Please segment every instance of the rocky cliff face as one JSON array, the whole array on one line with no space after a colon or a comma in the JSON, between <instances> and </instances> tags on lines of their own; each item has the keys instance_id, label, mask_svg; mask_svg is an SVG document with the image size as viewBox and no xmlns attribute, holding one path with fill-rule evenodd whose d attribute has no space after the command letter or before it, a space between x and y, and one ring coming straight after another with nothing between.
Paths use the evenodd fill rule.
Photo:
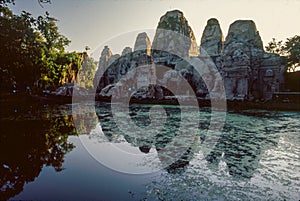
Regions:
<instances>
[{"instance_id":1,"label":"rocky cliff face","mask_svg":"<svg viewBox=\"0 0 300 201\"><path fill-rule=\"evenodd\" d=\"M201 39L201 43L199 51L201 55L206 54L210 55L208 56L213 56L220 55L223 49L223 44L224 40L222 31L220 27L220 25L217 19L213 18L212 18L208 20ZM203 52L204 49L205 52ZM202 47L202 51L201 50Z\"/></svg>"},{"instance_id":2,"label":"rocky cliff face","mask_svg":"<svg viewBox=\"0 0 300 201\"><path fill-rule=\"evenodd\" d=\"M157 27L156 32L152 45L152 56L155 58L159 58L162 60L165 58L166 62L168 60L166 57L170 57L170 54L173 54L183 58L185 57L198 55L197 43L193 32L182 12L177 10L167 12L164 16L161 17Z\"/></svg>"},{"instance_id":3,"label":"rocky cliff face","mask_svg":"<svg viewBox=\"0 0 300 201\"><path fill-rule=\"evenodd\" d=\"M111 51L108 47L109 46L105 46L101 54L99 61L99 68L103 68L104 67L107 65L108 61L112 55L113 55Z\"/></svg>"}]
</instances>

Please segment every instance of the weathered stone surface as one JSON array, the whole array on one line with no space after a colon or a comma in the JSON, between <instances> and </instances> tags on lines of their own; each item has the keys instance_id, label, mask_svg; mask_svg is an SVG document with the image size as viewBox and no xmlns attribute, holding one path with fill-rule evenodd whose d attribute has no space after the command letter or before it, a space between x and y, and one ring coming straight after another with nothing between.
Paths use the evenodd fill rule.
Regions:
<instances>
[{"instance_id":1,"label":"weathered stone surface","mask_svg":"<svg viewBox=\"0 0 300 201\"><path fill-rule=\"evenodd\" d=\"M125 47L123 50L121 55L123 56L130 55L128 54L132 53L132 48L129 47Z\"/></svg>"},{"instance_id":2,"label":"weathered stone surface","mask_svg":"<svg viewBox=\"0 0 300 201\"><path fill-rule=\"evenodd\" d=\"M202 64L200 60L201 59L193 57L195 58L190 58L191 63L186 60L183 60L179 62L175 65L175 70L180 72L181 75L188 81L190 85L194 90L197 95L207 94L207 90L204 82L200 75L196 70L194 67L194 65L202 66L203 62Z\"/></svg>"},{"instance_id":3,"label":"weathered stone surface","mask_svg":"<svg viewBox=\"0 0 300 201\"><path fill-rule=\"evenodd\" d=\"M279 55L278 54L264 53L263 54L263 58L261 64L263 66L276 66L281 65L281 59Z\"/></svg>"},{"instance_id":4,"label":"weathered stone surface","mask_svg":"<svg viewBox=\"0 0 300 201\"><path fill-rule=\"evenodd\" d=\"M150 86L145 86L140 88L134 93L132 95L133 98L138 99L146 99L144 98L153 99L163 99L164 95L163 94L163 88L162 90L161 86L155 85L148 85Z\"/></svg>"},{"instance_id":5,"label":"weathered stone surface","mask_svg":"<svg viewBox=\"0 0 300 201\"><path fill-rule=\"evenodd\" d=\"M110 84L108 85L102 89L101 88L100 96L105 97L111 97L113 92L113 90L115 86L115 84Z\"/></svg>"},{"instance_id":6,"label":"weathered stone surface","mask_svg":"<svg viewBox=\"0 0 300 201\"><path fill-rule=\"evenodd\" d=\"M148 54L146 55L150 55L151 51L151 43L149 38L146 32L141 32L143 33L139 33L136 39L134 47L134 51L143 51L141 52Z\"/></svg>"},{"instance_id":7,"label":"weathered stone surface","mask_svg":"<svg viewBox=\"0 0 300 201\"><path fill-rule=\"evenodd\" d=\"M208 54L201 54L199 57L194 35L189 25L182 12L176 10L168 12L161 18L151 47L149 39L146 33L140 33L137 38L133 53L128 47L123 50L122 56L116 55L112 55L108 47L105 47L101 55L99 63L99 69L107 69L98 86L98 92L102 96L111 96L113 90L117 97L154 98L162 98L171 92L176 95L188 96L194 93L198 96L209 98L218 99L223 98L221 91L225 90L227 99L232 100L251 100L255 99L266 100L271 99L273 93L281 90L284 82L283 75L285 67L282 65L281 56L264 52L261 39L253 21L249 20L238 20L231 24L223 47L223 36L218 21L215 19L208 20L201 41L201 46ZM158 72L151 70L154 64ZM143 70L133 71L141 66ZM165 66L172 68L163 70ZM189 87L193 88L193 92L189 91ZM152 74L157 74L154 80ZM149 55L150 47L151 49L151 55ZM190 55L198 55L197 57Z\"/></svg>"},{"instance_id":8,"label":"weathered stone surface","mask_svg":"<svg viewBox=\"0 0 300 201\"><path fill-rule=\"evenodd\" d=\"M234 43L242 43L246 45L247 46L260 49L263 49L263 44L260 36L255 24L252 20L238 20L236 21L230 25L227 37L226 36L224 51Z\"/></svg>"},{"instance_id":9,"label":"weathered stone surface","mask_svg":"<svg viewBox=\"0 0 300 201\"><path fill-rule=\"evenodd\" d=\"M228 34L226 38L224 49L222 56L222 63L223 69L222 69L224 80L227 97L227 99L237 99L241 100L248 99L259 99L266 100L271 99L274 92L282 89L283 81L283 73L281 65L281 58L277 55L264 52L261 38L256 28L255 23L251 20L238 20L231 24L230 26Z\"/></svg>"},{"instance_id":10,"label":"weathered stone surface","mask_svg":"<svg viewBox=\"0 0 300 201\"><path fill-rule=\"evenodd\" d=\"M94 87L99 93L99 87L101 88L105 86L100 85L101 75L103 75L108 66L108 62L111 56L112 56L112 52L111 51L108 47L109 46L105 46L101 53L101 55L99 61L98 68L95 74L94 83Z\"/></svg>"},{"instance_id":11,"label":"weathered stone surface","mask_svg":"<svg viewBox=\"0 0 300 201\"><path fill-rule=\"evenodd\" d=\"M105 68L108 62L108 61L112 55L112 53L110 49L109 50L108 46L105 46L101 54L99 62L99 67L97 68Z\"/></svg>"},{"instance_id":12,"label":"weathered stone surface","mask_svg":"<svg viewBox=\"0 0 300 201\"><path fill-rule=\"evenodd\" d=\"M137 52L132 52L121 56L117 54L111 56L107 63L107 68L102 77L100 81L98 86L97 93L101 96L108 96L104 94L111 94L105 86L110 86L114 85L118 83L117 87L110 87L109 90L113 89L118 97L127 97L131 94L130 90L136 89L141 82L138 80L143 78L143 76L134 74L132 76L131 72L136 68L141 67L146 67L150 68L153 62L151 56L144 54L134 54Z\"/></svg>"},{"instance_id":13,"label":"weathered stone surface","mask_svg":"<svg viewBox=\"0 0 300 201\"><path fill-rule=\"evenodd\" d=\"M166 58L167 62L170 55L176 55L182 57L194 56L198 55L198 50L196 40L193 32L182 12L178 10L174 10L166 13L165 15L161 17L159 22L157 28L152 45L152 55L154 59L159 58Z\"/></svg>"},{"instance_id":14,"label":"weathered stone surface","mask_svg":"<svg viewBox=\"0 0 300 201\"><path fill-rule=\"evenodd\" d=\"M201 43L200 48L199 50L200 54L207 54L211 56L220 55L223 49L223 42L224 42L222 30L221 31L220 25L217 19L213 18L212 18L208 20L201 39ZM202 48L202 53L201 51Z\"/></svg>"},{"instance_id":15,"label":"weathered stone surface","mask_svg":"<svg viewBox=\"0 0 300 201\"><path fill-rule=\"evenodd\" d=\"M120 55L119 54L116 54L112 55L109 59L107 65L108 63L108 66L112 65L114 62L120 58Z\"/></svg>"},{"instance_id":16,"label":"weathered stone surface","mask_svg":"<svg viewBox=\"0 0 300 201\"><path fill-rule=\"evenodd\" d=\"M223 68L224 74L223 78L224 80L224 85L227 99L230 100L245 100L249 94L248 89L249 78L248 76L250 72L250 67L246 66L239 66L237 67Z\"/></svg>"}]
</instances>

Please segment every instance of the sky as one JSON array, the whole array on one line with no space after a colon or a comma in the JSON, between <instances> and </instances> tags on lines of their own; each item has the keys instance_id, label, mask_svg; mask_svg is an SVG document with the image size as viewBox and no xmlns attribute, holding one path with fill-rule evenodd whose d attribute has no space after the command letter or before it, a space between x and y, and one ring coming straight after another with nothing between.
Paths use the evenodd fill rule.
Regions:
<instances>
[{"instance_id":1,"label":"sky","mask_svg":"<svg viewBox=\"0 0 300 201\"><path fill-rule=\"evenodd\" d=\"M37 0L16 0L15 5L9 6L15 13L19 13L23 10L30 12L35 16L44 15L47 10L52 16L59 20L57 23L61 33L71 40L71 43L67 49L69 51L84 51L86 45L91 49L88 53L95 58L98 58L104 46L108 45L114 54L120 54L125 46L133 47L137 34L141 32L146 31L152 41L160 17L170 10L176 9L181 10L188 21L195 35L199 46L202 34L208 19L213 17L218 19L225 38L230 24L239 19L250 19L254 21L265 46L274 38L281 40L300 34L300 0L82 0L50 0L51 4L48 3L40 5Z\"/></svg>"}]
</instances>

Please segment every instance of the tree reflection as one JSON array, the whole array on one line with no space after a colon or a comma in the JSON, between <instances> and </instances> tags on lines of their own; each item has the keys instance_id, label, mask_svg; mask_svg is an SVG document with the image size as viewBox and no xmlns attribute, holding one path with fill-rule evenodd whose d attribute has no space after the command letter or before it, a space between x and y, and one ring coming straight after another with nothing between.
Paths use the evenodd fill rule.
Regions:
<instances>
[{"instance_id":1,"label":"tree reflection","mask_svg":"<svg viewBox=\"0 0 300 201\"><path fill-rule=\"evenodd\" d=\"M70 116L65 116L47 120L39 120L1 121L0 134L0 157L0 200L5 200L21 192L23 189L24 184L32 181L39 175L44 165L54 167L56 171L61 171L65 154L69 152L74 148L73 144L67 142L68 135L72 135L76 134L72 117Z\"/></svg>"}]
</instances>

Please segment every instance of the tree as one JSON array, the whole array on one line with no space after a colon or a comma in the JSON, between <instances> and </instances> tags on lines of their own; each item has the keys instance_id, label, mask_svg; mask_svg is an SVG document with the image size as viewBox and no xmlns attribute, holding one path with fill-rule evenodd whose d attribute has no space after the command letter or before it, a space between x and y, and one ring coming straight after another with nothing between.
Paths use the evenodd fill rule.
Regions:
<instances>
[{"instance_id":1,"label":"tree","mask_svg":"<svg viewBox=\"0 0 300 201\"><path fill-rule=\"evenodd\" d=\"M84 88L89 89L93 88L93 81L95 76L96 68L97 70L97 65L93 58L92 57L88 57L87 53L83 53L83 57L84 59L82 63L82 67L79 72L78 75L79 75L78 80L79 85Z\"/></svg>"},{"instance_id":2,"label":"tree","mask_svg":"<svg viewBox=\"0 0 300 201\"><path fill-rule=\"evenodd\" d=\"M37 39L38 35L34 27L35 20L30 13L24 12L21 13L20 16L14 15L12 13L8 8L0 4L0 57L1 61L0 70L1 77L5 79L2 80L9 80L14 84L18 79L18 83L22 84L26 84L33 83L35 78L34 75L38 73L37 60L40 56L40 44Z\"/></svg>"},{"instance_id":3,"label":"tree","mask_svg":"<svg viewBox=\"0 0 300 201\"><path fill-rule=\"evenodd\" d=\"M48 12L46 12L45 16L40 16L37 18L36 25L37 30L40 31L41 34L43 38L43 42L45 46L50 52L53 51L57 51L64 52L64 48L69 45L71 41L69 40L64 36L59 33L57 25L56 26L57 19L50 17Z\"/></svg>"},{"instance_id":4,"label":"tree","mask_svg":"<svg viewBox=\"0 0 300 201\"><path fill-rule=\"evenodd\" d=\"M1 62L0 67L0 77L2 80L0 88L4 88L9 89L13 87L23 88L20 86L37 86L41 89L47 88L50 89L54 89L65 82L74 81L78 71L81 67L83 62L82 53L73 52L71 53L65 51L65 47L70 44L70 40L60 34L56 24L57 20L50 16L48 12L43 16L39 16L35 19L30 13L23 11L20 15L16 15L6 6L10 3L14 3L14 0L0 0L0 58Z\"/></svg>"},{"instance_id":5,"label":"tree","mask_svg":"<svg viewBox=\"0 0 300 201\"><path fill-rule=\"evenodd\" d=\"M270 41L266 47L265 47L267 52L279 54L280 55L286 57L287 65L288 68L286 69L289 71L295 71L298 66L299 68L300 64L300 36L296 35L296 36L289 38L287 38L287 41L283 43L283 41L279 41L277 42L274 37L271 42Z\"/></svg>"},{"instance_id":6,"label":"tree","mask_svg":"<svg viewBox=\"0 0 300 201\"><path fill-rule=\"evenodd\" d=\"M273 53L283 55L284 53L284 46L282 42L283 41L279 41L277 42L275 38L272 38L272 41L267 44L269 45L265 47L266 51L270 53Z\"/></svg>"},{"instance_id":7,"label":"tree","mask_svg":"<svg viewBox=\"0 0 300 201\"><path fill-rule=\"evenodd\" d=\"M288 38L286 42L285 41L285 45L284 49L286 53L287 61L288 66L291 71L295 71L298 66L299 68L300 64L300 36L296 36L298 35L295 36L291 38Z\"/></svg>"}]
</instances>

